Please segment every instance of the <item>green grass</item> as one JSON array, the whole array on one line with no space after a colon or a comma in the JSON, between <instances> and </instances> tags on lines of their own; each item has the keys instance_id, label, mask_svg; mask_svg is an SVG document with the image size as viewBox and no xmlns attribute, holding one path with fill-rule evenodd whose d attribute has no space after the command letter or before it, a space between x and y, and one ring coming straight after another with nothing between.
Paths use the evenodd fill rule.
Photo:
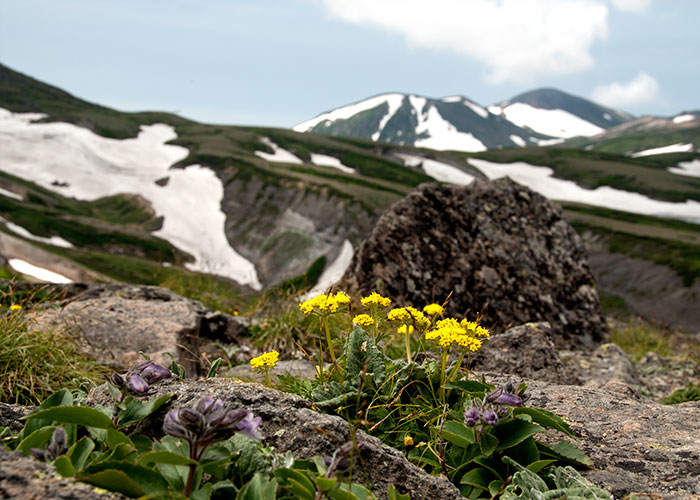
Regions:
<instances>
[{"instance_id":1,"label":"green grass","mask_svg":"<svg viewBox=\"0 0 700 500\"><path fill-rule=\"evenodd\" d=\"M3 291L0 310L0 402L28 405L37 404L49 395L62 387L70 386L73 380L81 380L85 378L97 380L108 372L97 363L81 353L78 339L71 337L65 332L58 330L35 329L30 326L26 313L28 308L41 307L41 302L32 304L28 300L19 304L13 300L16 296L10 291ZM20 310L11 310L11 305L22 306Z\"/></svg>"}]
</instances>

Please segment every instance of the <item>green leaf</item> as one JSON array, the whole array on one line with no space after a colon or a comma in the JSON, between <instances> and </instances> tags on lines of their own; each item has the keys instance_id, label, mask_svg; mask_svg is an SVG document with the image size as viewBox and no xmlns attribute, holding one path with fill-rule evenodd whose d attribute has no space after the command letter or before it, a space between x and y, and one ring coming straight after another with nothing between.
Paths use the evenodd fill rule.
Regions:
<instances>
[{"instance_id":1,"label":"green leaf","mask_svg":"<svg viewBox=\"0 0 700 500\"><path fill-rule=\"evenodd\" d=\"M466 448L475 441L473 429L460 422L454 421L446 421L442 428L442 438L451 443L461 447Z\"/></svg>"},{"instance_id":2,"label":"green leaf","mask_svg":"<svg viewBox=\"0 0 700 500\"><path fill-rule=\"evenodd\" d=\"M498 492L503 488L504 482L502 479L497 479L488 484L488 488L489 494L493 497L495 497Z\"/></svg>"},{"instance_id":3,"label":"green leaf","mask_svg":"<svg viewBox=\"0 0 700 500\"><path fill-rule=\"evenodd\" d=\"M554 458L566 462L591 468L593 464L592 460L584 453L571 443L567 441L562 441L551 447L539 442L537 444L539 450L542 455Z\"/></svg>"},{"instance_id":4,"label":"green leaf","mask_svg":"<svg viewBox=\"0 0 700 500\"><path fill-rule=\"evenodd\" d=\"M337 483L337 479L335 478L318 477L316 480L316 484L321 491L325 493L329 491L335 487Z\"/></svg>"},{"instance_id":5,"label":"green leaf","mask_svg":"<svg viewBox=\"0 0 700 500\"><path fill-rule=\"evenodd\" d=\"M141 420L147 417L156 411L173 397L172 395L163 395L159 397L152 399L145 403L134 399L129 402L126 408L119 416L119 425L124 426L132 424Z\"/></svg>"},{"instance_id":6,"label":"green leaf","mask_svg":"<svg viewBox=\"0 0 700 500\"><path fill-rule=\"evenodd\" d=\"M408 494L400 494L396 489L396 488L393 483L389 485L388 490L388 499L391 500L411 500L410 495Z\"/></svg>"},{"instance_id":7,"label":"green leaf","mask_svg":"<svg viewBox=\"0 0 700 500\"><path fill-rule=\"evenodd\" d=\"M20 451L25 455L29 455L32 448L43 449L49 444L52 438L55 427L51 426L49 427L42 427L34 431L20 442L16 449Z\"/></svg>"},{"instance_id":8,"label":"green leaf","mask_svg":"<svg viewBox=\"0 0 700 500\"><path fill-rule=\"evenodd\" d=\"M265 477L259 473L256 473L251 481L243 486L236 497L236 500L275 500L278 484L276 480Z\"/></svg>"},{"instance_id":9,"label":"green leaf","mask_svg":"<svg viewBox=\"0 0 700 500\"><path fill-rule=\"evenodd\" d=\"M513 409L513 415L525 414L530 415L535 423L539 424L546 427L558 430L572 437L575 437L573 432L569 425L559 416L545 409L525 407L517 407Z\"/></svg>"},{"instance_id":10,"label":"green leaf","mask_svg":"<svg viewBox=\"0 0 700 500\"><path fill-rule=\"evenodd\" d=\"M18 439L22 440L38 429L45 426L51 425L53 421L49 419L37 418L35 415L40 411L47 408L58 406L71 406L73 403L73 397L71 392L67 389L61 389L44 400L37 409L23 418L28 421L27 422Z\"/></svg>"},{"instance_id":11,"label":"green leaf","mask_svg":"<svg viewBox=\"0 0 700 500\"><path fill-rule=\"evenodd\" d=\"M549 465L556 462L556 460L539 460L529 464L526 468L532 472L537 474L538 473L543 469Z\"/></svg>"},{"instance_id":12,"label":"green leaf","mask_svg":"<svg viewBox=\"0 0 700 500\"><path fill-rule=\"evenodd\" d=\"M146 453L139 458L135 463L139 465L146 465L154 463L157 463L173 465L179 465L184 466L197 463L196 461L175 453L165 450L159 450Z\"/></svg>"},{"instance_id":13,"label":"green leaf","mask_svg":"<svg viewBox=\"0 0 700 500\"><path fill-rule=\"evenodd\" d=\"M67 455L70 459L73 466L76 471L80 471L84 466L91 453L95 447L95 444L93 440L86 436L76 442L68 451Z\"/></svg>"},{"instance_id":14,"label":"green leaf","mask_svg":"<svg viewBox=\"0 0 700 500\"><path fill-rule=\"evenodd\" d=\"M471 470L462 476L460 483L462 485L467 485L485 490L488 490L488 485L494 478L491 472L486 469L480 467Z\"/></svg>"},{"instance_id":15,"label":"green leaf","mask_svg":"<svg viewBox=\"0 0 700 500\"><path fill-rule=\"evenodd\" d=\"M313 500L316 493L316 489L314 485L307 475L300 471L293 469L275 469L274 473L283 488L288 489L298 497L302 499L308 499Z\"/></svg>"},{"instance_id":16,"label":"green leaf","mask_svg":"<svg viewBox=\"0 0 700 500\"><path fill-rule=\"evenodd\" d=\"M209 378L215 377L218 370L223 360L219 357L214 360L211 364L208 372L206 377Z\"/></svg>"},{"instance_id":17,"label":"green leaf","mask_svg":"<svg viewBox=\"0 0 700 500\"><path fill-rule=\"evenodd\" d=\"M162 475L168 482L175 491L183 491L189 472L189 467L183 466L178 466L161 463L156 463L156 467ZM167 451L185 458L189 458L189 445L184 441L170 436L166 436L159 441L154 441L153 444L154 451Z\"/></svg>"},{"instance_id":18,"label":"green leaf","mask_svg":"<svg viewBox=\"0 0 700 500\"><path fill-rule=\"evenodd\" d=\"M507 450L506 454L511 458L526 468L530 464L539 460L540 458L540 454L535 441L534 437L530 437L517 445Z\"/></svg>"},{"instance_id":19,"label":"green leaf","mask_svg":"<svg viewBox=\"0 0 700 500\"><path fill-rule=\"evenodd\" d=\"M61 476L66 477L71 477L75 475L75 469L70 459L66 455L62 455L57 458L53 463L57 471Z\"/></svg>"},{"instance_id":20,"label":"green leaf","mask_svg":"<svg viewBox=\"0 0 700 500\"><path fill-rule=\"evenodd\" d=\"M499 441L497 437L490 433L486 432L481 436L479 443L482 454L487 457L492 455L499 445Z\"/></svg>"},{"instance_id":21,"label":"green leaf","mask_svg":"<svg viewBox=\"0 0 700 500\"><path fill-rule=\"evenodd\" d=\"M212 483L207 483L201 487L191 493L190 498L192 500L209 500L211 496L212 490Z\"/></svg>"},{"instance_id":22,"label":"green leaf","mask_svg":"<svg viewBox=\"0 0 700 500\"><path fill-rule=\"evenodd\" d=\"M507 475L507 472L502 462L499 460L487 457L477 457L473 462L487 469L496 477L500 479L504 479Z\"/></svg>"},{"instance_id":23,"label":"green leaf","mask_svg":"<svg viewBox=\"0 0 700 500\"><path fill-rule=\"evenodd\" d=\"M134 445L130 438L124 434L114 429L107 429L107 444L110 449L114 449L120 444L127 444L131 447L135 449Z\"/></svg>"},{"instance_id":24,"label":"green leaf","mask_svg":"<svg viewBox=\"0 0 700 500\"><path fill-rule=\"evenodd\" d=\"M36 418L46 420L78 424L88 427L104 428L105 429L113 427L111 419L98 410L84 406L56 406L37 411L31 417L32 419Z\"/></svg>"},{"instance_id":25,"label":"green leaf","mask_svg":"<svg viewBox=\"0 0 700 500\"><path fill-rule=\"evenodd\" d=\"M115 460L110 460L105 462L89 466L84 471L84 476L75 477L77 480L82 481L89 482L98 486L101 486L90 481L86 481L87 478L103 477L99 475L111 472L117 472L127 476L128 479L133 482L145 493L153 493L167 490L168 484L161 474L155 470L128 462ZM114 476L107 475L106 477L113 478Z\"/></svg>"},{"instance_id":26,"label":"green leaf","mask_svg":"<svg viewBox=\"0 0 700 500\"><path fill-rule=\"evenodd\" d=\"M495 451L500 451L515 446L529 437L546 430L542 427L535 424L529 423L519 419L515 419L498 425L494 428L494 435L498 438L499 444Z\"/></svg>"},{"instance_id":27,"label":"green leaf","mask_svg":"<svg viewBox=\"0 0 700 500\"><path fill-rule=\"evenodd\" d=\"M385 379L385 364L383 354L376 346L373 339L360 327L355 325L348 339L347 370L348 377L355 386L359 386L362 375L366 370L366 376L372 379L377 386Z\"/></svg>"},{"instance_id":28,"label":"green leaf","mask_svg":"<svg viewBox=\"0 0 700 500\"><path fill-rule=\"evenodd\" d=\"M376 500L376 496L362 485L355 483L349 484L340 484L338 489L333 490L327 493L328 497L334 500Z\"/></svg>"},{"instance_id":29,"label":"green leaf","mask_svg":"<svg viewBox=\"0 0 700 500\"><path fill-rule=\"evenodd\" d=\"M78 480L109 491L120 493L131 498L137 498L148 494L136 481L132 480L130 476L123 471L112 469L107 470L100 471L93 474L82 476L76 479Z\"/></svg>"}]
</instances>

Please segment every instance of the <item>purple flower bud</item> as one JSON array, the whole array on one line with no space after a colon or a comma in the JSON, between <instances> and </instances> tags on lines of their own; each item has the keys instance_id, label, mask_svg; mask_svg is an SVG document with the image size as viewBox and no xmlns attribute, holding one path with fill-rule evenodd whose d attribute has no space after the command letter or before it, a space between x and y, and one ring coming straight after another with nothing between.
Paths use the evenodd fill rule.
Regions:
<instances>
[{"instance_id":1,"label":"purple flower bud","mask_svg":"<svg viewBox=\"0 0 700 500\"><path fill-rule=\"evenodd\" d=\"M473 407L472 406L465 414L465 424L469 426L473 426L478 421L481 416L481 414L479 410Z\"/></svg>"},{"instance_id":2,"label":"purple flower bud","mask_svg":"<svg viewBox=\"0 0 700 500\"><path fill-rule=\"evenodd\" d=\"M499 419L495 412L493 410L489 409L484 412L483 417L484 422L489 425L494 426L498 424Z\"/></svg>"},{"instance_id":3,"label":"purple flower bud","mask_svg":"<svg viewBox=\"0 0 700 500\"><path fill-rule=\"evenodd\" d=\"M137 364L132 367L129 373L138 375L145 380L148 384L152 384L166 378L168 378L172 375L169 369L150 361L146 361Z\"/></svg>"},{"instance_id":4,"label":"purple flower bud","mask_svg":"<svg viewBox=\"0 0 700 500\"><path fill-rule=\"evenodd\" d=\"M122 375L118 373L113 373L109 380L115 386L120 388L126 386L127 380L126 382L126 378Z\"/></svg>"},{"instance_id":5,"label":"purple flower bud","mask_svg":"<svg viewBox=\"0 0 700 500\"><path fill-rule=\"evenodd\" d=\"M67 437L66 438L66 433L63 427L56 427L53 434L52 439L52 443L54 443L59 450L65 448L66 441Z\"/></svg>"},{"instance_id":6,"label":"purple flower bud","mask_svg":"<svg viewBox=\"0 0 700 500\"><path fill-rule=\"evenodd\" d=\"M129 376L127 386L129 390L135 393L140 394L145 394L149 389L149 384L140 376L135 374Z\"/></svg>"},{"instance_id":7,"label":"purple flower bud","mask_svg":"<svg viewBox=\"0 0 700 500\"><path fill-rule=\"evenodd\" d=\"M252 439L259 440L263 438L257 431L258 428L261 422L261 417L255 417L251 412L247 412L244 418L237 423L236 428L238 431Z\"/></svg>"},{"instance_id":8,"label":"purple flower bud","mask_svg":"<svg viewBox=\"0 0 700 500\"><path fill-rule=\"evenodd\" d=\"M523 402L521 398L514 394L506 393L502 393L492 402L497 405L514 406L522 406Z\"/></svg>"},{"instance_id":9,"label":"purple flower bud","mask_svg":"<svg viewBox=\"0 0 700 500\"><path fill-rule=\"evenodd\" d=\"M47 454L45 450L40 449L36 448L31 448L29 451L34 457L40 460L45 460Z\"/></svg>"}]
</instances>

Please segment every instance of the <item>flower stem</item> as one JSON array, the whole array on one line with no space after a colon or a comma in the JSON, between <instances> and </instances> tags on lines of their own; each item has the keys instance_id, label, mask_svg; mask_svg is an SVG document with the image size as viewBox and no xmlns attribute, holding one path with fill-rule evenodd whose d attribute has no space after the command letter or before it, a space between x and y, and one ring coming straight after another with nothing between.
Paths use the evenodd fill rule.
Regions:
<instances>
[{"instance_id":1,"label":"flower stem","mask_svg":"<svg viewBox=\"0 0 700 500\"><path fill-rule=\"evenodd\" d=\"M326 339L333 364L338 367L334 351L332 344L330 333L328 322L328 316L327 314L323 316L323 324L325 332Z\"/></svg>"},{"instance_id":2,"label":"flower stem","mask_svg":"<svg viewBox=\"0 0 700 500\"><path fill-rule=\"evenodd\" d=\"M440 374L441 378L440 383L440 402L444 407L445 401L445 378L446 364L448 355L448 351L445 349L441 349L441 370Z\"/></svg>"},{"instance_id":3,"label":"flower stem","mask_svg":"<svg viewBox=\"0 0 700 500\"><path fill-rule=\"evenodd\" d=\"M266 385L268 388L271 387L271 383L269 373L269 367L266 367L265 371L266 381Z\"/></svg>"},{"instance_id":4,"label":"flower stem","mask_svg":"<svg viewBox=\"0 0 700 500\"><path fill-rule=\"evenodd\" d=\"M410 330L408 325L406 325L405 342L407 359L407 363L410 364L412 358L411 354L410 341Z\"/></svg>"},{"instance_id":5,"label":"flower stem","mask_svg":"<svg viewBox=\"0 0 700 500\"><path fill-rule=\"evenodd\" d=\"M455 380L456 376L458 373L462 363L465 355L465 351L463 349L459 358L454 368L450 374L447 380L451 382Z\"/></svg>"}]
</instances>

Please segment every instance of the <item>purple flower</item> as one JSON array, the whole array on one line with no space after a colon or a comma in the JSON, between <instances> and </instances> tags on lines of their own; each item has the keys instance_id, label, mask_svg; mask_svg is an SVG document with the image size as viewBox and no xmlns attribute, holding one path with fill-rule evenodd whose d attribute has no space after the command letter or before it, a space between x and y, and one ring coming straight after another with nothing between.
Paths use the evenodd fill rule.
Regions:
<instances>
[{"instance_id":1,"label":"purple flower","mask_svg":"<svg viewBox=\"0 0 700 500\"><path fill-rule=\"evenodd\" d=\"M518 389L514 389L513 385L510 381L505 384L503 388L497 389L486 396L485 402L498 405L513 406L522 406L525 401L529 399L529 395L525 393L525 387L523 383Z\"/></svg>"},{"instance_id":2,"label":"purple flower","mask_svg":"<svg viewBox=\"0 0 700 500\"><path fill-rule=\"evenodd\" d=\"M66 447L66 434L63 427L56 427L53 433L51 441L45 450L33 448L29 450L35 458L43 460L48 459L52 461L57 459L59 456L63 455L68 451Z\"/></svg>"},{"instance_id":3,"label":"purple flower","mask_svg":"<svg viewBox=\"0 0 700 500\"><path fill-rule=\"evenodd\" d=\"M169 369L150 361L146 361L134 365L129 372L130 374L138 375L145 380L148 385L152 384L161 380L173 376Z\"/></svg>"},{"instance_id":4,"label":"purple flower","mask_svg":"<svg viewBox=\"0 0 700 500\"><path fill-rule=\"evenodd\" d=\"M485 423L489 425L494 426L498 424L499 419L495 412L491 409L487 409L483 414L483 419Z\"/></svg>"},{"instance_id":5,"label":"purple flower","mask_svg":"<svg viewBox=\"0 0 700 500\"><path fill-rule=\"evenodd\" d=\"M481 414L479 410L473 407L472 406L465 414L465 424L469 426L474 426L481 416Z\"/></svg>"},{"instance_id":6,"label":"purple flower","mask_svg":"<svg viewBox=\"0 0 700 500\"><path fill-rule=\"evenodd\" d=\"M253 439L262 439L256 431L261 422L261 418L244 409L233 410L226 407L223 401L210 397L206 397L198 401L194 408L181 408L169 411L165 418L163 429L165 433L185 439L190 443L190 454L192 459L199 460L205 450L211 443L229 438L237 431Z\"/></svg>"},{"instance_id":7,"label":"purple flower","mask_svg":"<svg viewBox=\"0 0 700 500\"><path fill-rule=\"evenodd\" d=\"M149 386L147 382L139 375L134 374L128 376L127 388L131 391L138 394L144 394L148 392Z\"/></svg>"}]
</instances>

